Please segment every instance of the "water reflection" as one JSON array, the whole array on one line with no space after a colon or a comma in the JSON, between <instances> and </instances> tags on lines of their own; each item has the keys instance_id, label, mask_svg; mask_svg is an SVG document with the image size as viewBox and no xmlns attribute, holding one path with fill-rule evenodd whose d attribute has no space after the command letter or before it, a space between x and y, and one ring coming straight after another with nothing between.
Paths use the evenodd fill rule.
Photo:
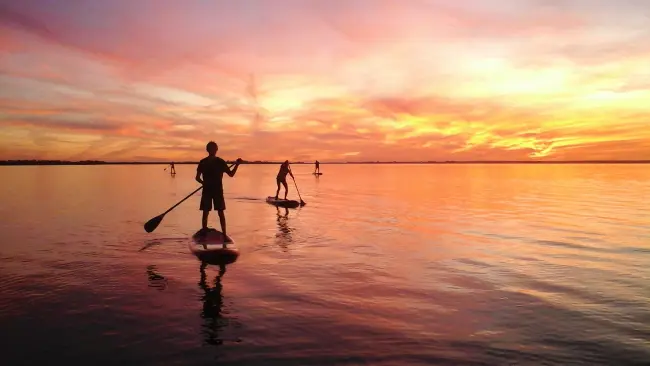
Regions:
<instances>
[{"instance_id":1,"label":"water reflection","mask_svg":"<svg viewBox=\"0 0 650 366\"><path fill-rule=\"evenodd\" d=\"M650 222L644 197L650 197L650 170L646 166L564 165L341 165L333 166L320 187L314 179L301 179L299 187L309 205L299 210L276 208L276 221L264 200L266 177L275 175L275 166L253 165L226 188L229 195L242 198L229 206L229 221L243 255L220 282L214 280L220 268L205 266L200 288L200 263L188 251L188 234L196 229L196 197L176 208L155 233L143 234L140 222L170 206L173 195L184 196L196 184L184 177L149 184L157 166L53 167L23 167L6 170L0 195L0 230L3 239L0 248L0 335L4 337L3 364L34 364L54 358L68 364L99 356L104 364L226 364L335 364L354 363L381 364L571 364L650 365L650 318L648 273ZM24 203L28 198L41 196L38 209ZM88 199L105 209L88 211ZM277 242L289 243L291 253L284 253ZM344 223L324 227L331 216ZM76 352L65 355L71 345L78 345ZM335 245L348 251L327 250ZM54 331L67 337L50 337Z\"/></svg>"},{"instance_id":2,"label":"water reflection","mask_svg":"<svg viewBox=\"0 0 650 366\"><path fill-rule=\"evenodd\" d=\"M226 265L223 264L219 265L219 271L214 280L212 286L208 285L206 270L208 263L201 261L200 270L200 280L198 284L204 293L201 295L202 307L201 316L204 321L202 325L202 332L205 344L214 345L219 345L223 344L223 340L220 336L220 332L228 325L228 320L222 316L223 302L221 278L226 274Z\"/></svg>"},{"instance_id":3,"label":"water reflection","mask_svg":"<svg viewBox=\"0 0 650 366\"><path fill-rule=\"evenodd\" d=\"M167 279L163 276L157 273L157 269L155 265L148 265L147 268L147 274L149 283L149 287L155 288L160 291L166 290L167 285Z\"/></svg>"},{"instance_id":4,"label":"water reflection","mask_svg":"<svg viewBox=\"0 0 650 366\"><path fill-rule=\"evenodd\" d=\"M162 244L163 243L159 240L152 240L145 242L145 244L139 249L139 253L140 252L144 251L154 246L157 246Z\"/></svg>"},{"instance_id":5,"label":"water reflection","mask_svg":"<svg viewBox=\"0 0 650 366\"><path fill-rule=\"evenodd\" d=\"M138 252L142 252L152 247L158 246L166 243L177 242L183 242L187 240L186 238L182 237L165 237L161 238L152 239L145 241L143 246L138 250Z\"/></svg>"},{"instance_id":6,"label":"water reflection","mask_svg":"<svg viewBox=\"0 0 650 366\"><path fill-rule=\"evenodd\" d=\"M219 346L224 343L223 331L231 324L231 320L223 316L224 312L224 304L222 279L226 272L226 264L211 265L218 268L218 272L212 281L210 281L206 270L211 264L201 260L199 269L200 275L198 286L201 291L199 298L201 302L201 307L200 316L203 320L201 327L201 333L203 344ZM146 271L149 283L149 287L162 291L167 288L167 279L159 273L156 265L148 265ZM230 341L239 342L238 337Z\"/></svg>"},{"instance_id":7,"label":"water reflection","mask_svg":"<svg viewBox=\"0 0 650 366\"><path fill-rule=\"evenodd\" d=\"M288 244L292 243L292 236L291 234L293 230L288 226L289 218L289 209L276 207L277 209L277 222L279 231L276 235L276 241L279 246L284 250L288 250ZM284 213L280 212L284 209Z\"/></svg>"}]
</instances>

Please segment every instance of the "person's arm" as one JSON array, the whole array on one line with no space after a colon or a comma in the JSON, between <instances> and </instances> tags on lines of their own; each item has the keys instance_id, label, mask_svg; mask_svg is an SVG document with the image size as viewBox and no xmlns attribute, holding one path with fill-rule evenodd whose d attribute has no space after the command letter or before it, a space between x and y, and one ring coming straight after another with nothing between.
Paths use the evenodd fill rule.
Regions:
<instances>
[{"instance_id":1,"label":"person's arm","mask_svg":"<svg viewBox=\"0 0 650 366\"><path fill-rule=\"evenodd\" d=\"M288 166L289 172L289 173L294 180L295 178L293 174L290 166Z\"/></svg>"},{"instance_id":2,"label":"person's arm","mask_svg":"<svg viewBox=\"0 0 650 366\"><path fill-rule=\"evenodd\" d=\"M226 164L224 160L225 171L230 177L234 177L234 176L236 173L238 168L241 161L241 158L238 158L236 162L232 165L235 167L231 171L231 167L228 167L227 162Z\"/></svg>"},{"instance_id":3,"label":"person's arm","mask_svg":"<svg viewBox=\"0 0 650 366\"><path fill-rule=\"evenodd\" d=\"M231 167L228 167L226 163L225 167L226 169L226 174L231 177L234 177L237 171L239 165L240 164L236 163L232 165L234 165L234 169L231 170Z\"/></svg>"},{"instance_id":4,"label":"person's arm","mask_svg":"<svg viewBox=\"0 0 650 366\"><path fill-rule=\"evenodd\" d=\"M198 164L195 180L202 185L203 185L203 181L201 177L202 173L202 167L200 163Z\"/></svg>"}]
</instances>

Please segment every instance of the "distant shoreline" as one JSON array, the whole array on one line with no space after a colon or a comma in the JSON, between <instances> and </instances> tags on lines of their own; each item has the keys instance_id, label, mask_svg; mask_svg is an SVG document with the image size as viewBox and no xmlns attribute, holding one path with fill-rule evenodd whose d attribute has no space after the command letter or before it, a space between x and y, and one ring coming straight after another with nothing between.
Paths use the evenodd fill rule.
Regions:
<instances>
[{"instance_id":1,"label":"distant shoreline","mask_svg":"<svg viewBox=\"0 0 650 366\"><path fill-rule=\"evenodd\" d=\"M405 161L383 162L379 161L369 162L321 162L322 165L353 165L374 164L378 165L397 164L403 165L428 164L528 164L650 164L650 160L579 160L575 161ZM0 166L23 166L46 165L169 165L171 162L118 162L96 161L92 160L80 161L44 160L5 160L0 162ZM258 165L278 165L282 163L281 161L245 161L241 164ZM181 162L174 162L175 165L196 165L198 161L183 161ZM315 162L292 162L293 165L313 165ZM229 161L230 164L235 161Z\"/></svg>"}]
</instances>

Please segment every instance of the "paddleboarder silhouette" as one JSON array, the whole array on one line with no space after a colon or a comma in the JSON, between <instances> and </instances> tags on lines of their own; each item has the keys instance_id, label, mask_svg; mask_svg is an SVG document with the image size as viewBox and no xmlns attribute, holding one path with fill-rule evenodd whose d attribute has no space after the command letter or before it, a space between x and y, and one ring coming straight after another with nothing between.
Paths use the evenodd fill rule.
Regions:
<instances>
[{"instance_id":1,"label":"paddleboarder silhouette","mask_svg":"<svg viewBox=\"0 0 650 366\"><path fill-rule=\"evenodd\" d=\"M170 175L175 175L176 173L175 166L174 162L172 162L168 165L170 166L165 167L164 170L165 171L168 169L166 168L170 168Z\"/></svg>"},{"instance_id":2,"label":"paddleboarder silhouette","mask_svg":"<svg viewBox=\"0 0 650 366\"><path fill-rule=\"evenodd\" d=\"M199 209L203 212L202 219L202 228L198 234L205 235L209 231L208 224L208 218L210 211L214 209L218 212L221 227L221 231L224 236L224 246L231 241L226 232L225 203L222 179L225 172L229 177L234 177L242 160L240 157L230 168L222 158L215 156L218 150L218 146L214 141L210 141L206 146L206 150L209 155L200 161L198 165L195 180L204 186L203 187Z\"/></svg>"},{"instance_id":3,"label":"paddleboarder silhouette","mask_svg":"<svg viewBox=\"0 0 650 366\"><path fill-rule=\"evenodd\" d=\"M288 186L286 180L287 174L291 175L292 179L294 177L289 165L289 161L285 159L285 162L281 164L281 166L276 177L277 188L275 198L277 201L281 183L284 186L285 190L284 198L286 201L288 192Z\"/></svg>"}]
</instances>

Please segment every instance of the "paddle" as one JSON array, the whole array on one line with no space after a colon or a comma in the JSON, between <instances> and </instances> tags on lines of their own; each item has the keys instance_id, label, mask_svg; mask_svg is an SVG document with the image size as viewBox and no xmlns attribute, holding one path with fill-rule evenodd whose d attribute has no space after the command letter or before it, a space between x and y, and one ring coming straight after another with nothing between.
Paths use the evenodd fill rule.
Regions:
<instances>
[{"instance_id":1,"label":"paddle","mask_svg":"<svg viewBox=\"0 0 650 366\"><path fill-rule=\"evenodd\" d=\"M297 184L294 177L293 176L292 174L292 178L300 199L300 202L301 206L307 205L306 204L302 199L300 195L299 188L298 190Z\"/></svg>"},{"instance_id":2,"label":"paddle","mask_svg":"<svg viewBox=\"0 0 650 366\"><path fill-rule=\"evenodd\" d=\"M143 225L146 232L150 233L156 229L159 225L165 215L171 211L198 191L204 187L201 186L188 195L180 201L163 213L151 219Z\"/></svg>"}]
</instances>

